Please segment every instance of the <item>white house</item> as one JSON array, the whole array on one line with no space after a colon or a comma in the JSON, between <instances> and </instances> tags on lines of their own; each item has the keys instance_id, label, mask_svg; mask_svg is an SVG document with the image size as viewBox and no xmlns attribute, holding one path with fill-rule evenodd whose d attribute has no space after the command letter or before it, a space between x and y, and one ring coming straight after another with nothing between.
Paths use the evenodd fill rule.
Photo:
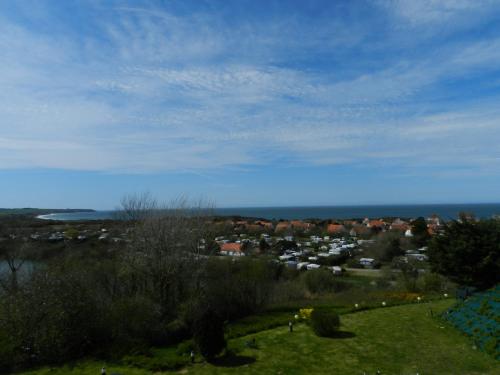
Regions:
<instances>
[{"instance_id":1,"label":"white house","mask_svg":"<svg viewBox=\"0 0 500 375\"><path fill-rule=\"evenodd\" d=\"M359 264L364 266L365 267L373 267L374 263L375 263L375 259L371 258L362 258L359 260Z\"/></svg>"},{"instance_id":2,"label":"white house","mask_svg":"<svg viewBox=\"0 0 500 375\"><path fill-rule=\"evenodd\" d=\"M308 262L300 262L298 263L297 264L297 270L300 270L307 267L307 265L311 264Z\"/></svg>"},{"instance_id":3,"label":"white house","mask_svg":"<svg viewBox=\"0 0 500 375\"><path fill-rule=\"evenodd\" d=\"M307 270L311 270L320 268L321 266L318 264L311 263L306 266Z\"/></svg>"},{"instance_id":4,"label":"white house","mask_svg":"<svg viewBox=\"0 0 500 375\"><path fill-rule=\"evenodd\" d=\"M413 253L411 254L407 254L407 257L410 258L420 261L426 261L428 259L427 255L423 254L417 254Z\"/></svg>"},{"instance_id":5,"label":"white house","mask_svg":"<svg viewBox=\"0 0 500 375\"><path fill-rule=\"evenodd\" d=\"M336 275L341 275L342 273L342 268L338 266L333 266L332 269L333 274Z\"/></svg>"}]
</instances>

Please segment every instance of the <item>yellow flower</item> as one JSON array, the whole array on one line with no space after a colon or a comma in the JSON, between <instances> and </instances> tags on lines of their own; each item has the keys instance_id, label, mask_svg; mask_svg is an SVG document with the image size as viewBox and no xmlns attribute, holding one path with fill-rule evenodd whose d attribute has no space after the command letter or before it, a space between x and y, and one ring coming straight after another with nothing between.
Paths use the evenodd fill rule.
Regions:
<instances>
[{"instance_id":1,"label":"yellow flower","mask_svg":"<svg viewBox=\"0 0 500 375\"><path fill-rule=\"evenodd\" d=\"M312 308L304 308L299 310L299 314L302 319L310 319L311 315L311 314L313 310Z\"/></svg>"}]
</instances>

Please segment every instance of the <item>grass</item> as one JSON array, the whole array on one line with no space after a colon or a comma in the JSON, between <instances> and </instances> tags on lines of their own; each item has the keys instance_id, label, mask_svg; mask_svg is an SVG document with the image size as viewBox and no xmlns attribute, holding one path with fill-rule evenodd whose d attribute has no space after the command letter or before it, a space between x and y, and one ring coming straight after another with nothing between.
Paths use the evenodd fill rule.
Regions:
<instances>
[{"instance_id":1,"label":"grass","mask_svg":"<svg viewBox=\"0 0 500 375\"><path fill-rule=\"evenodd\" d=\"M231 340L229 345L233 355L219 360L216 364L199 363L183 368L180 372L194 375L219 374L330 374L374 374L378 369L383 374L437 374L484 375L500 373L500 363L481 351L473 349L471 341L454 328L436 317L438 313L448 308L454 303L450 299L428 303L405 305L370 310L341 316L343 335L334 339L317 337L306 324L297 324L293 333L289 333L287 327L279 327ZM47 368L24 373L24 375L98 374L103 364L98 362L85 361L73 367L68 366L51 370ZM152 374L147 370L108 365L108 374L139 375ZM247 343L255 338L257 349L248 347ZM429 313L430 307L434 313L434 318Z\"/></svg>"}]
</instances>

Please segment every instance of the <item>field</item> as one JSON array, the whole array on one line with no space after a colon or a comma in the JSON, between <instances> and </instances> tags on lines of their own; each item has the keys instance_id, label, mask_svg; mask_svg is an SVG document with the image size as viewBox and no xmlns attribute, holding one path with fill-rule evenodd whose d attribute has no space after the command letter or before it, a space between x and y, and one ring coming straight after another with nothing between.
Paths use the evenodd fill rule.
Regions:
<instances>
[{"instance_id":1,"label":"field","mask_svg":"<svg viewBox=\"0 0 500 375\"><path fill-rule=\"evenodd\" d=\"M197 357L197 363L181 369L178 373L197 374L333 374L375 374L378 369L383 374L450 374L465 375L500 374L500 362L474 348L471 341L454 328L441 320L436 315L452 305L452 300L442 300L437 302L406 305L376 309L342 316L342 335L334 339L316 337L306 324L297 324L293 333L289 333L287 327L279 327L229 341L229 347L234 354L213 364L202 363ZM48 368L22 373L26 375L98 374L103 363L99 362L87 361L75 365L52 369ZM108 365L108 374L152 374L147 370ZM255 338L256 348L250 348L247 344ZM434 316L430 317L430 308Z\"/></svg>"}]
</instances>

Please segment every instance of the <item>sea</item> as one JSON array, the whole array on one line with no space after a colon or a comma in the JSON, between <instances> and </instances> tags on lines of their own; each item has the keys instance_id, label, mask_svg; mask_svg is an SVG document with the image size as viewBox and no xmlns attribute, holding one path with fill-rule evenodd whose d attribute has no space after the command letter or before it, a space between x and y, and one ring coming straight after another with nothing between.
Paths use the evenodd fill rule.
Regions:
<instances>
[{"instance_id":1,"label":"sea","mask_svg":"<svg viewBox=\"0 0 500 375\"><path fill-rule=\"evenodd\" d=\"M236 216L258 218L271 220L313 219L342 219L396 217L404 218L429 217L435 214L444 220L456 219L461 211L472 214L479 218L489 218L500 215L500 203L484 203L480 204L431 204L409 205L375 205L329 206L273 207L217 208L213 210L216 216ZM116 211L94 211L88 212L56 213L37 216L42 219L68 221L100 220L115 219L119 216Z\"/></svg>"}]
</instances>

